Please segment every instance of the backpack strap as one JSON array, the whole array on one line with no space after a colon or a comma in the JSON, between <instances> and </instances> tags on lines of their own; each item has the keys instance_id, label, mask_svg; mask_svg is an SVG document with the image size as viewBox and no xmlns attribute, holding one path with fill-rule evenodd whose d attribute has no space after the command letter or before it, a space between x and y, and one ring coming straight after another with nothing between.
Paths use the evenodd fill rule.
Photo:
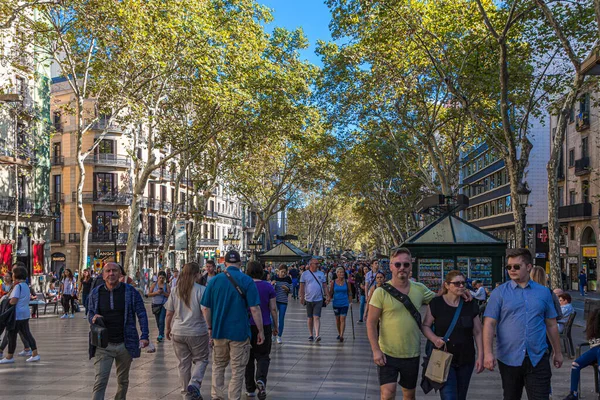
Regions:
<instances>
[{"instance_id":1,"label":"backpack strap","mask_svg":"<svg viewBox=\"0 0 600 400\"><path fill-rule=\"evenodd\" d=\"M414 319L417 325L420 330L422 329L422 324L421 315L412 302L408 296L402 293L394 287L388 283L383 283L382 288L398 301L402 303L409 312Z\"/></svg>"}]
</instances>

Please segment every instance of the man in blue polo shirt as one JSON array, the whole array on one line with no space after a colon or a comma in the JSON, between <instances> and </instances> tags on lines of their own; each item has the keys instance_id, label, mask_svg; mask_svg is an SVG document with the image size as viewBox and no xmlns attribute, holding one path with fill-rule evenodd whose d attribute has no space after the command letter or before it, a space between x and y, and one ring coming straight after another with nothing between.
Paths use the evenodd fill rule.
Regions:
<instances>
[{"instance_id":1,"label":"man in blue polo shirt","mask_svg":"<svg viewBox=\"0 0 600 400\"><path fill-rule=\"evenodd\" d=\"M230 363L232 372L228 390L228 400L240 400L245 370L249 357L251 347L250 342L251 333L248 316L248 308L252 314L254 320L261 320L260 299L254 280L240 271L241 259L238 251L229 251L225 257L226 272L217 275L209 282L202 299L201 304L204 308L204 314L209 327L209 333L214 341L213 356L211 397L215 400L225 400L225 369ZM264 340L263 325L259 325L257 342L260 346Z\"/></svg>"},{"instance_id":2,"label":"man in blue polo shirt","mask_svg":"<svg viewBox=\"0 0 600 400\"><path fill-rule=\"evenodd\" d=\"M563 362L556 319L557 315L550 290L530 279L530 272L532 268L532 256L528 249L514 249L508 251L506 268L511 279L493 291L489 299L484 315L485 319L483 332L484 350L484 366L492 372L496 363L493 352L493 340L495 332L497 337L497 356L505 400L516 400L521 399L524 386L529 400L548 400L550 395L551 373L546 335L548 335L553 351L552 355L554 367L560 368Z\"/></svg>"}]
</instances>

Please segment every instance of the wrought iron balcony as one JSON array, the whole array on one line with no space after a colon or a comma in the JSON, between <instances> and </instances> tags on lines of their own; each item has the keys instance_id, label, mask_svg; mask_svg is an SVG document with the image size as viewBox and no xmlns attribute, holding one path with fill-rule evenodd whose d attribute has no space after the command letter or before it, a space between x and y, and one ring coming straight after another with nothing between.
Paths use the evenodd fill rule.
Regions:
<instances>
[{"instance_id":1,"label":"wrought iron balcony","mask_svg":"<svg viewBox=\"0 0 600 400\"><path fill-rule=\"evenodd\" d=\"M161 207L163 211L170 212L172 209L172 203L167 201L162 201L161 203Z\"/></svg>"},{"instance_id":2,"label":"wrought iron balcony","mask_svg":"<svg viewBox=\"0 0 600 400\"><path fill-rule=\"evenodd\" d=\"M582 217L591 217L592 213L592 207L591 203L577 203L579 204L574 204L566 206L559 207L559 219L573 218Z\"/></svg>"},{"instance_id":3,"label":"wrought iron balcony","mask_svg":"<svg viewBox=\"0 0 600 400\"><path fill-rule=\"evenodd\" d=\"M109 124L107 119L102 119L92 124L92 129L104 131L105 130L109 132L115 132L122 133L123 131L121 127L115 123L113 122Z\"/></svg>"},{"instance_id":4,"label":"wrought iron balcony","mask_svg":"<svg viewBox=\"0 0 600 400\"><path fill-rule=\"evenodd\" d=\"M46 203L40 204L32 199L28 198L22 198L18 200L19 208L19 213L26 216L28 215L46 217L50 217L54 215L50 208L50 204ZM0 197L0 213L9 214L15 214L15 197Z\"/></svg>"},{"instance_id":5,"label":"wrought iron balcony","mask_svg":"<svg viewBox=\"0 0 600 400\"><path fill-rule=\"evenodd\" d=\"M585 175L590 173L590 161L589 157L584 157L580 159L575 161L575 175L580 176Z\"/></svg>"},{"instance_id":6,"label":"wrought iron balcony","mask_svg":"<svg viewBox=\"0 0 600 400\"><path fill-rule=\"evenodd\" d=\"M68 242L71 243L79 243L80 241L80 233L69 233L68 236Z\"/></svg>"},{"instance_id":7,"label":"wrought iron balcony","mask_svg":"<svg viewBox=\"0 0 600 400\"><path fill-rule=\"evenodd\" d=\"M90 242L95 243L114 243L116 236L117 244L126 244L128 237L128 233L119 233L115 236L112 232L92 232L90 235Z\"/></svg>"},{"instance_id":8,"label":"wrought iron balcony","mask_svg":"<svg viewBox=\"0 0 600 400\"><path fill-rule=\"evenodd\" d=\"M64 165L64 157L62 156L51 156L50 160L51 166L60 166Z\"/></svg>"},{"instance_id":9,"label":"wrought iron balcony","mask_svg":"<svg viewBox=\"0 0 600 400\"><path fill-rule=\"evenodd\" d=\"M98 153L89 156L83 161L87 164L99 165L110 166L123 167L125 168L130 166L130 160L131 162L130 156L113 154Z\"/></svg>"},{"instance_id":10,"label":"wrought iron balcony","mask_svg":"<svg viewBox=\"0 0 600 400\"><path fill-rule=\"evenodd\" d=\"M129 191L108 191L106 192L82 192L83 203L111 204L120 205L131 205L133 194ZM76 203L77 197L77 193L72 191L72 201Z\"/></svg>"},{"instance_id":11,"label":"wrought iron balcony","mask_svg":"<svg viewBox=\"0 0 600 400\"><path fill-rule=\"evenodd\" d=\"M65 234L61 232L56 232L52 231L50 234L51 238L51 243L59 244L62 246L64 245L65 241Z\"/></svg>"}]
</instances>

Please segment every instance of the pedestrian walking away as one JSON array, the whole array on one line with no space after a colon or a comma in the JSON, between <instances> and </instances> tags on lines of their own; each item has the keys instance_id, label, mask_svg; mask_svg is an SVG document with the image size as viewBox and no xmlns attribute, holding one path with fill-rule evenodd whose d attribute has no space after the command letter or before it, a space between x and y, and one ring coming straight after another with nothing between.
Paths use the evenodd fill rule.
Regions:
<instances>
[{"instance_id":1,"label":"pedestrian walking away","mask_svg":"<svg viewBox=\"0 0 600 400\"><path fill-rule=\"evenodd\" d=\"M278 332L276 339L278 344L282 344L282 338L284 327L286 311L287 311L289 294L292 289L292 280L288 274L288 270L285 265L281 265L278 269L278 275L272 283L273 283L275 287L277 311L278 311Z\"/></svg>"},{"instance_id":2,"label":"pedestrian walking away","mask_svg":"<svg viewBox=\"0 0 600 400\"><path fill-rule=\"evenodd\" d=\"M336 321L336 326L338 334L337 340L344 343L344 335L346 323L346 319L352 298L351 285L345 277L345 272L343 267L338 267L336 270L336 279L333 280L329 286L329 297L333 299L333 308Z\"/></svg>"},{"instance_id":3,"label":"pedestrian walking away","mask_svg":"<svg viewBox=\"0 0 600 400\"><path fill-rule=\"evenodd\" d=\"M166 320L166 338L173 341L173 348L178 361L178 370L182 396L184 400L203 400L200 391L209 360L209 346L210 338L207 324L201 308L201 301L206 287L196 283L202 277L199 263L192 262L184 265L179 275L175 286L165 305L167 311Z\"/></svg>"},{"instance_id":4,"label":"pedestrian walking away","mask_svg":"<svg viewBox=\"0 0 600 400\"><path fill-rule=\"evenodd\" d=\"M270 362L270 355L272 342L271 335L277 336L278 332L278 322L275 290L269 282L261 280L264 275L264 271L262 265L256 261L250 261L247 266L247 273L254 281L259 292L260 302L261 318L257 320L250 316L251 331L252 335L251 340L251 350L245 372L246 393L247 397L253 397L257 396L259 400L266 400L266 391L267 379ZM264 333L264 342L258 345L258 325L262 324Z\"/></svg>"},{"instance_id":5,"label":"pedestrian walking away","mask_svg":"<svg viewBox=\"0 0 600 400\"><path fill-rule=\"evenodd\" d=\"M71 270L67 268L64 270L62 279L60 285L59 293L61 297L61 302L63 307L64 313L60 318L63 319L74 318L75 308L75 296L77 288L76 281Z\"/></svg>"},{"instance_id":6,"label":"pedestrian walking away","mask_svg":"<svg viewBox=\"0 0 600 400\"><path fill-rule=\"evenodd\" d=\"M550 339L552 350L552 359L555 367L560 368L563 362L556 319L557 315L550 290L530 279L530 273L533 267L531 252L527 249L512 249L507 252L507 262L506 269L511 280L501 285L491 293L484 315L484 366L492 372L497 364L493 351L493 339L496 335L496 346L498 365L502 381L504 399L509 400L521 399L524 387L529 400L548 400L551 390L551 370L546 335Z\"/></svg>"},{"instance_id":7,"label":"pedestrian walking away","mask_svg":"<svg viewBox=\"0 0 600 400\"><path fill-rule=\"evenodd\" d=\"M319 270L320 263L318 259L311 259L309 263L309 269L304 272L300 278L300 296L301 304L306 306L307 318L307 323L309 332L309 336L308 340L318 342L321 340L320 331L320 320L322 307L330 302L327 294L326 296L327 291L325 274Z\"/></svg>"},{"instance_id":8,"label":"pedestrian walking away","mask_svg":"<svg viewBox=\"0 0 600 400\"><path fill-rule=\"evenodd\" d=\"M164 304L166 303L171 292L170 286L167 282L167 277L165 271L160 271L158 274L158 281L152 284L149 290L148 296L152 298L152 312L155 316L159 333L157 339L158 343L163 342L164 338L166 311Z\"/></svg>"},{"instance_id":9,"label":"pedestrian walking away","mask_svg":"<svg viewBox=\"0 0 600 400\"><path fill-rule=\"evenodd\" d=\"M587 286L587 276L585 272L586 271L582 269L578 277L578 283L579 289L581 296L585 296L585 290L584 290Z\"/></svg>"},{"instance_id":10,"label":"pedestrian walking away","mask_svg":"<svg viewBox=\"0 0 600 400\"><path fill-rule=\"evenodd\" d=\"M291 277L292 281L292 298L294 299L298 299L299 295L299 279L300 273L297 267L296 266L292 266L289 271L289 276Z\"/></svg>"},{"instance_id":11,"label":"pedestrian walking away","mask_svg":"<svg viewBox=\"0 0 600 400\"><path fill-rule=\"evenodd\" d=\"M453 355L450 370L446 381L439 391L441 400L466 400L473 369L479 374L484 370L483 363L483 345L481 320L478 316L479 312L479 305L476 301L464 302L462 297L466 290L466 278L460 271L452 270L446 275L443 285L442 296L435 298L429 303L423 323L423 333L436 348L440 349L444 348ZM456 313L458 313L456 323L449 335L448 332ZM474 344L478 345L476 354Z\"/></svg>"},{"instance_id":12,"label":"pedestrian walking away","mask_svg":"<svg viewBox=\"0 0 600 400\"><path fill-rule=\"evenodd\" d=\"M355 277L355 281L357 286L357 294L359 298L360 305L359 312L359 318L358 323L361 324L363 323L363 317L365 313L365 307L367 303L366 280L366 276L369 271L369 266L361 266L359 270Z\"/></svg>"},{"instance_id":13,"label":"pedestrian walking away","mask_svg":"<svg viewBox=\"0 0 600 400\"><path fill-rule=\"evenodd\" d=\"M8 294L9 303L15 307L15 328L7 331L8 339L8 350L6 356L0 360L0 364L11 364L15 362L13 357L15 353L17 342L17 334L21 334L25 345L31 349L31 356L25 360L28 362L35 362L40 361L40 357L38 353L36 341L31 333L29 325L29 320L31 316L29 307L30 295L30 291L29 286L25 282L27 278L27 271L24 266L16 265L12 270L13 286Z\"/></svg>"},{"instance_id":14,"label":"pedestrian walking away","mask_svg":"<svg viewBox=\"0 0 600 400\"><path fill-rule=\"evenodd\" d=\"M129 383L129 373L132 360L140 357L141 349L149 345L149 335L147 314L142 297L134 287L126 283L120 282L121 276L121 266L113 262L107 262L103 268L103 285L93 289L88 299L89 309L87 313L89 324L95 324L100 318L106 328L108 343L107 348L95 347L90 343L89 356L94 359L95 377L92 396L92 400L104 400L113 362L116 363L117 381L118 386L115 400L122 400L126 399ZM139 335L136 324L136 318L141 330L141 336Z\"/></svg>"},{"instance_id":15,"label":"pedestrian walking away","mask_svg":"<svg viewBox=\"0 0 600 400\"><path fill-rule=\"evenodd\" d=\"M240 271L241 257L237 251L229 251L225 257L225 273L217 274L209 283L203 296L201 304L205 307L205 315L214 344L213 353L211 396L213 400L225 400L225 369L231 363L231 377L229 381L228 394L228 400L240 400L245 370L250 354L250 343L251 333L248 315L248 307L255 321L261 321L260 299L258 291L254 280ZM257 328L257 345L262 344L265 340L262 323Z\"/></svg>"},{"instance_id":16,"label":"pedestrian walking away","mask_svg":"<svg viewBox=\"0 0 600 400\"><path fill-rule=\"evenodd\" d=\"M90 291L91 293L91 287L93 282L90 271L89 269L84 269L83 273L80 278L80 282L79 285L82 298L82 304L87 311L88 307L87 303L89 296ZM83 318L86 318L85 314Z\"/></svg>"},{"instance_id":17,"label":"pedestrian walking away","mask_svg":"<svg viewBox=\"0 0 600 400\"><path fill-rule=\"evenodd\" d=\"M418 310L424 304L428 304L437 295L420 283L410 281L410 272L412 268L412 257L410 251L405 248L397 248L390 258L390 270L392 274L392 279L381 287L375 289L370 301L367 322L367 332L373 355L373 359L378 368L378 372L381 396L382 400L395 400L398 383L402 388L403 400L414 400L419 372L420 356L420 346L421 318ZM379 321L382 325L379 335L377 327Z\"/></svg>"}]
</instances>

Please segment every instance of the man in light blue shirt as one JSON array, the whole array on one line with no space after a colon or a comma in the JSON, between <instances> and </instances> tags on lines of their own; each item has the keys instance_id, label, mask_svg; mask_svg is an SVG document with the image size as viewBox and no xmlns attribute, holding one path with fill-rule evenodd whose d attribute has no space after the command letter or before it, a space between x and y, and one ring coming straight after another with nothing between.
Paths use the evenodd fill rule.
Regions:
<instances>
[{"instance_id":1,"label":"man in light blue shirt","mask_svg":"<svg viewBox=\"0 0 600 400\"><path fill-rule=\"evenodd\" d=\"M323 299L328 304L329 298L326 283L326 279L324 273L318 269L320 263L318 259L311 259L309 263L309 268L300 276L300 300L302 305L306 306L307 314L307 323L310 334L309 339L310 342L314 341L318 342L321 340L320 333L320 324L321 310L323 303Z\"/></svg>"},{"instance_id":2,"label":"man in light blue shirt","mask_svg":"<svg viewBox=\"0 0 600 400\"><path fill-rule=\"evenodd\" d=\"M504 394L504 400L516 400L521 399L524 386L529 400L548 400L550 393L551 372L546 335L547 334L554 350L552 354L554 366L559 369L563 362L556 319L557 315L549 289L530 280L529 274L532 268L532 256L528 249L514 249L507 252L507 264L506 268L511 279L492 292L484 314L485 318L483 335L484 343L484 366L493 372L496 362L493 352L493 343L494 333L497 337L497 356Z\"/></svg>"}]
</instances>

